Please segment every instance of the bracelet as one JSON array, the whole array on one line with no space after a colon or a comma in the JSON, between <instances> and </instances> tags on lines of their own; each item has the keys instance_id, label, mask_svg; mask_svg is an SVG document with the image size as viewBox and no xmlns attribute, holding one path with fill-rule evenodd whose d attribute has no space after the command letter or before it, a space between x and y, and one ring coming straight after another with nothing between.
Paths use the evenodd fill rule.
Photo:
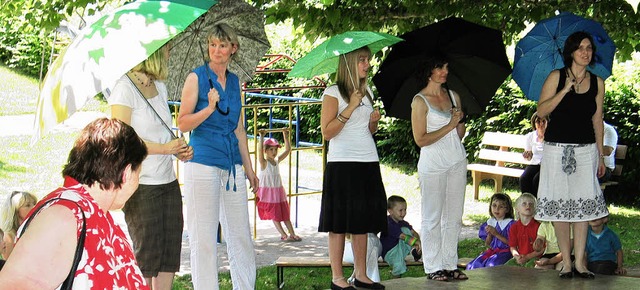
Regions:
<instances>
[{"instance_id":1,"label":"bracelet","mask_svg":"<svg viewBox=\"0 0 640 290\"><path fill-rule=\"evenodd\" d=\"M336 119L340 122L344 124L345 124L347 120L343 119L345 118L340 115L338 115Z\"/></svg>"},{"instance_id":2,"label":"bracelet","mask_svg":"<svg viewBox=\"0 0 640 290\"><path fill-rule=\"evenodd\" d=\"M341 113L337 116L339 116L346 120L349 120L350 118L343 116Z\"/></svg>"}]
</instances>

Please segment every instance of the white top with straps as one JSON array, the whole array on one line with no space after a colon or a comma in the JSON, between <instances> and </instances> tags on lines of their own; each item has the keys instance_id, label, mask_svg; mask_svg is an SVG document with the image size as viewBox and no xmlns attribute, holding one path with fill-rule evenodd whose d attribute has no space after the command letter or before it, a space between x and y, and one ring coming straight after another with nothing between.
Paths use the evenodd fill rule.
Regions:
<instances>
[{"instance_id":1,"label":"white top with straps","mask_svg":"<svg viewBox=\"0 0 640 290\"><path fill-rule=\"evenodd\" d=\"M445 172L454 165L466 158L466 152L458 135L457 130L453 129L443 137L432 144L421 147L417 170L421 173L440 173ZM427 121L427 125L426 132L429 133L437 130L447 125L450 121L451 117L451 113L447 111L441 111L431 106L424 95L418 94L413 98L418 97L422 98L428 107L428 111L426 115ZM453 100L453 105L456 106L455 100Z\"/></svg>"}]
</instances>

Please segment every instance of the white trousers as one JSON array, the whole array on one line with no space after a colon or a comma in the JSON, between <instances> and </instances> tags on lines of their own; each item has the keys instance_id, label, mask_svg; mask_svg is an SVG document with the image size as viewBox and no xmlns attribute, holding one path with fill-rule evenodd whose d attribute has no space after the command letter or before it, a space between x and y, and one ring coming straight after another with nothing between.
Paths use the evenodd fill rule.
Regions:
<instances>
[{"instance_id":1,"label":"white trousers","mask_svg":"<svg viewBox=\"0 0 640 290\"><path fill-rule=\"evenodd\" d=\"M422 198L421 205L421 240L424 269L426 274L442 270L452 270L457 269L458 256L457 252L459 236L461 229L466 183L466 159L453 166L445 172L436 174L428 173L419 173L419 180Z\"/></svg>"},{"instance_id":2,"label":"white trousers","mask_svg":"<svg viewBox=\"0 0 640 290\"><path fill-rule=\"evenodd\" d=\"M233 175L229 176L229 171L192 162L185 163L184 193L187 207L187 223L189 239L192 279L194 289L219 289L218 283L217 228L220 221L227 246L233 289L255 289L256 273L256 260L253 241L251 236L248 210L246 182L244 172L240 165L236 165L236 177L233 181ZM229 189L225 186L230 178ZM233 191L233 182L238 190Z\"/></svg>"}]
</instances>

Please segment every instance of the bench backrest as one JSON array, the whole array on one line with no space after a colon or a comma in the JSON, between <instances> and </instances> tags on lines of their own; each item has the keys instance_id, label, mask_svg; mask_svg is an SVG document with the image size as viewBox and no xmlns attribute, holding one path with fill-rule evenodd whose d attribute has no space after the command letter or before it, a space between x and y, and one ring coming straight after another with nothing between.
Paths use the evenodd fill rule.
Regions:
<instances>
[{"instance_id":1,"label":"bench backrest","mask_svg":"<svg viewBox=\"0 0 640 290\"><path fill-rule=\"evenodd\" d=\"M616 165L614 170L612 172L612 176L621 176L623 167L627 152L627 145L618 145L616 146L615 157L616 161L615 162Z\"/></svg>"},{"instance_id":2,"label":"bench backrest","mask_svg":"<svg viewBox=\"0 0 640 290\"><path fill-rule=\"evenodd\" d=\"M522 152L524 149L526 140L525 135L512 134L497 132L485 132L482 139L480 152L478 157L483 160L494 161L496 166L504 166L505 162L510 163L527 165L531 163L522 156ZM519 149L515 152L509 149ZM495 147L499 147L496 150Z\"/></svg>"}]
</instances>

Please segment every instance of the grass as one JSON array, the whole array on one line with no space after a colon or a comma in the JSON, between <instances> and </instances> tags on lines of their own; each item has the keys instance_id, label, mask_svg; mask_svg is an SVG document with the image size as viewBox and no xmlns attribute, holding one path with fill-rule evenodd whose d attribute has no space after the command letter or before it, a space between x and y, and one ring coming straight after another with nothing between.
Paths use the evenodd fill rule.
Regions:
<instances>
[{"instance_id":1,"label":"grass","mask_svg":"<svg viewBox=\"0 0 640 290\"><path fill-rule=\"evenodd\" d=\"M66 160L69 151L78 132L52 132L37 142L33 147L29 146L30 135L11 136L0 139L0 186L3 190L0 195L4 195L13 190L28 190L41 197L62 184L61 169ZM0 115L16 115L34 112L37 93L37 81L17 74L0 65L0 79L7 80L0 83L0 93L3 97L3 106L0 110ZM640 218L640 209L612 204L608 206L611 212L609 227L619 234L623 245L626 268L640 268L640 232L636 223ZM416 174L406 174L389 166L383 165L381 171L388 195L401 195L407 199L409 206L408 213L414 215L408 220L416 222L419 212L420 196ZM329 268L291 268L286 271L286 289L326 289L328 285L327 281L331 274ZM488 218L488 203L492 188L489 182L481 184L480 201L473 200L472 187L467 186L463 223L467 226L477 227ZM314 188L321 186L318 176L321 176L321 156L313 151L300 152L300 156L301 184ZM257 289L276 289L276 269L274 265L258 268ZM484 250L483 242L475 238L461 241L459 245L459 257L473 258ZM178 276L174 283L174 289L193 289L190 275ZM505 179L505 190L514 200L517 196L516 186L512 179ZM231 279L228 272L222 272L220 276L220 289L231 289ZM420 267L409 267L409 271L404 277L420 277L425 275ZM83 109L105 111L106 104L93 101ZM392 279L388 269L381 269L382 280ZM345 275L350 275L350 269L345 269ZM288 173L283 172L283 181L287 182L285 177Z\"/></svg>"}]
</instances>

